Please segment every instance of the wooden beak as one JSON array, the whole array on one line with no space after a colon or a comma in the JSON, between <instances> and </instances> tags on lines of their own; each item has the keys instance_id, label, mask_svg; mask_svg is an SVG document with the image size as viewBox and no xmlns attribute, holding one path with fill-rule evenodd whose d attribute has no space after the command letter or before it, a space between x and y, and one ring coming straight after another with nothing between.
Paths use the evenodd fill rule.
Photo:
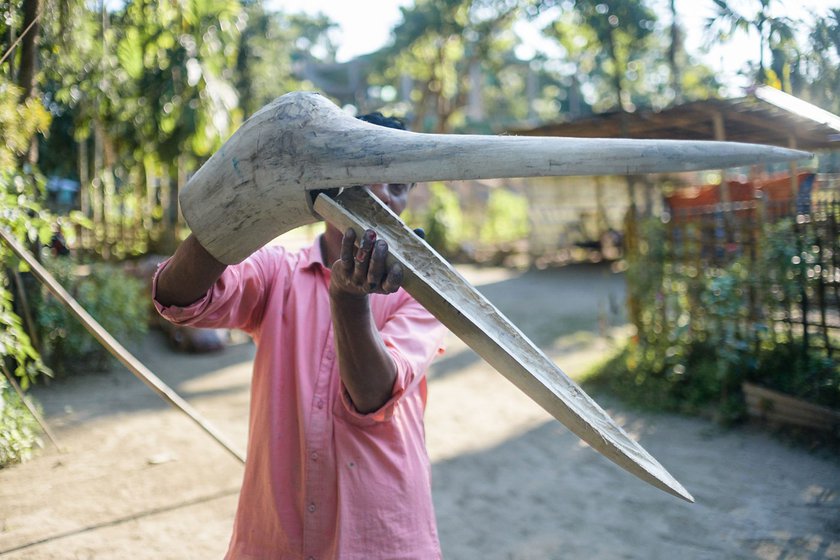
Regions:
<instances>
[{"instance_id":1,"label":"wooden beak","mask_svg":"<svg viewBox=\"0 0 840 560\"><path fill-rule=\"evenodd\" d=\"M388 242L391 259L403 265L403 287L430 312L505 377L583 440L607 458L641 479L671 494L690 502L695 500L677 480L634 440L569 377L495 307L424 241L413 233L393 212L366 189L346 189L334 200L323 194L318 195L314 207L324 218L342 231L352 227L360 238L365 229L376 229L377 237Z\"/></svg>"},{"instance_id":2,"label":"wooden beak","mask_svg":"<svg viewBox=\"0 0 840 560\"><path fill-rule=\"evenodd\" d=\"M280 234L319 219L312 208L311 191L370 184L544 176L634 174L712 169L809 158L809 153L782 148L730 142L422 134L376 126L351 117L320 94L297 92L282 96L256 113L197 171L180 194L181 207L189 227L200 242L218 261L234 265Z\"/></svg>"}]
</instances>

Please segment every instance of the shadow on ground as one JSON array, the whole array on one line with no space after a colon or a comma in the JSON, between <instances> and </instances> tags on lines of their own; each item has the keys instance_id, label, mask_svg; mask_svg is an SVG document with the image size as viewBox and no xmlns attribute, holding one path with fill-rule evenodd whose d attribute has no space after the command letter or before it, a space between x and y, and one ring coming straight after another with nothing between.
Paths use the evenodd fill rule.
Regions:
<instances>
[{"instance_id":1,"label":"shadow on ground","mask_svg":"<svg viewBox=\"0 0 840 560\"><path fill-rule=\"evenodd\" d=\"M612 415L687 486L698 502L690 505L642 482L588 448L560 424L551 420L494 447L435 463L433 485L442 544L449 560L498 560L588 558L621 558L647 560L749 558L840 558L840 484L838 464L782 446L770 436L749 428L722 432L701 420L669 416L633 415L611 408Z\"/></svg>"}]
</instances>

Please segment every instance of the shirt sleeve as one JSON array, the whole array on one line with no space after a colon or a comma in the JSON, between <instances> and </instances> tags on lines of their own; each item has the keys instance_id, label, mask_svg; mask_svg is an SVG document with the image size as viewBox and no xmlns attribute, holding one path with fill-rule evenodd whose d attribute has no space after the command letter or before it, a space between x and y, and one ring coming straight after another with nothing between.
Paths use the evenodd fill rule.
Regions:
<instances>
[{"instance_id":1,"label":"shirt sleeve","mask_svg":"<svg viewBox=\"0 0 840 560\"><path fill-rule=\"evenodd\" d=\"M277 263L284 261L285 251L278 247L258 251L241 263L227 267L220 277L202 298L185 307L171 306L164 306L157 301L157 287L158 277L170 260L165 261L160 265L153 278L152 291L154 306L160 315L175 325L208 328L238 328L250 333L260 325L267 298L275 283L278 269Z\"/></svg>"},{"instance_id":2,"label":"shirt sleeve","mask_svg":"<svg viewBox=\"0 0 840 560\"><path fill-rule=\"evenodd\" d=\"M390 399L377 410L366 414L358 413L343 384L340 381L340 398L346 413L354 423L370 424L389 420L393 415L397 405L406 394L419 389L420 382L424 379L427 371L433 359L444 352L443 342L447 329L421 305L404 291L399 291L402 301L395 310L388 314L379 331L384 343L394 362L397 372Z\"/></svg>"}]
</instances>

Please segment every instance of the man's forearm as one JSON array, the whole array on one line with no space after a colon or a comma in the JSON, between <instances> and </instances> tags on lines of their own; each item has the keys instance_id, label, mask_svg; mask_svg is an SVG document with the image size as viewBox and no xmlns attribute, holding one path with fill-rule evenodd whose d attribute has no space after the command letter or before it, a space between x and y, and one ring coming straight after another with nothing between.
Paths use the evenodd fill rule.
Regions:
<instances>
[{"instance_id":1,"label":"man's forearm","mask_svg":"<svg viewBox=\"0 0 840 560\"><path fill-rule=\"evenodd\" d=\"M354 405L359 412L368 413L377 410L390 399L396 377L396 367L392 358L374 325L370 311L368 296L350 297L331 294L332 318L341 379Z\"/></svg>"},{"instance_id":2,"label":"man's forearm","mask_svg":"<svg viewBox=\"0 0 840 560\"><path fill-rule=\"evenodd\" d=\"M173 256L159 275L157 284L156 299L161 305L168 306L173 305L183 307L193 303L203 297L221 275L225 269L227 265L219 262L202 247L196 238L192 234L180 245Z\"/></svg>"}]
</instances>

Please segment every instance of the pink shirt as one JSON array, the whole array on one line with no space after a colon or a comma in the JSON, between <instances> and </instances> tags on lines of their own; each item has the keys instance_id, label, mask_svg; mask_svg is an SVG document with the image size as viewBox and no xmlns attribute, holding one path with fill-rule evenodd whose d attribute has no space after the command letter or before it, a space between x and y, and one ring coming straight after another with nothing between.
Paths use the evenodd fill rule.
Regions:
<instances>
[{"instance_id":1,"label":"pink shirt","mask_svg":"<svg viewBox=\"0 0 840 560\"><path fill-rule=\"evenodd\" d=\"M185 308L164 307L154 302L160 313L173 323L207 327L242 328L254 338L257 347L253 370L247 463L227 559L432 559L441 557L431 496L430 463L426 449L423 419L427 392L425 372L433 358L440 352L445 329L406 292L370 296L373 319L398 369L391 399L379 410L366 415L356 412L340 381L333 338L328 291L330 270L323 265L318 240L313 246L293 254L280 247L263 248L239 265L229 267L204 298Z\"/></svg>"}]
</instances>

